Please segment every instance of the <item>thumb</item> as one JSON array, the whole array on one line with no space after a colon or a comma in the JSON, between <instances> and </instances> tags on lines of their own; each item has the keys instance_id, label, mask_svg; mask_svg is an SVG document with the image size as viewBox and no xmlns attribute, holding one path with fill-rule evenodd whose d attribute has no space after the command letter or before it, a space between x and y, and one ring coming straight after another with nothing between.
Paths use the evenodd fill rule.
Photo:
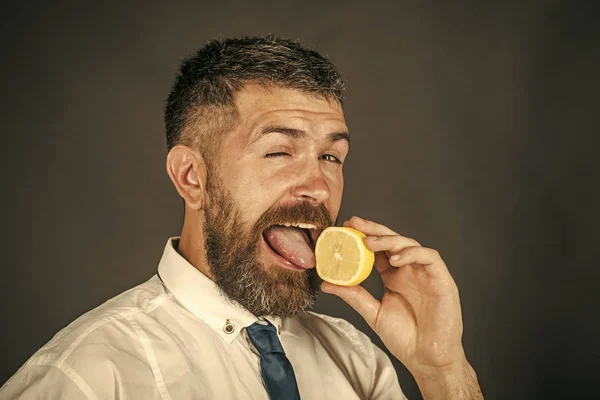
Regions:
<instances>
[{"instance_id":1,"label":"thumb","mask_svg":"<svg viewBox=\"0 0 600 400\"><path fill-rule=\"evenodd\" d=\"M332 284L328 282L324 281L320 287L323 292L335 295L339 297L358 312L365 320L371 328L375 331L375 324L380 306L380 302L376 299L365 289L359 285L350 287L346 287Z\"/></svg>"}]
</instances>

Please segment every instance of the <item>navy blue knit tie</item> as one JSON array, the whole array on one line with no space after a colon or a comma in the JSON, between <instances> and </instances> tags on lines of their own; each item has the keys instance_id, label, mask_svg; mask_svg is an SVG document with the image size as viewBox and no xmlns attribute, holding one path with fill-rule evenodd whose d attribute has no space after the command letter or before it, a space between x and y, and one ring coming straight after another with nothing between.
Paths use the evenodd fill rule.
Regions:
<instances>
[{"instance_id":1,"label":"navy blue knit tie","mask_svg":"<svg viewBox=\"0 0 600 400\"><path fill-rule=\"evenodd\" d=\"M293 369L290 362L287 358L280 342L277 336L276 328L271 324L265 321L268 325L263 325L257 322L247 328L248 335L252 343L258 351L260 355L260 364L262 377L270 400L300 400L297 384Z\"/></svg>"}]
</instances>

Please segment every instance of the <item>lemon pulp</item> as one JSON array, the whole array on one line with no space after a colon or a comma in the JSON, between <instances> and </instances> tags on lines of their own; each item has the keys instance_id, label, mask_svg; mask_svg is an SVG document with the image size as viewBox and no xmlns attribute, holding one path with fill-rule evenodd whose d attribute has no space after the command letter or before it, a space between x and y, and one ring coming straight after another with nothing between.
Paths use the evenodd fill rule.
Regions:
<instances>
[{"instance_id":1,"label":"lemon pulp","mask_svg":"<svg viewBox=\"0 0 600 400\"><path fill-rule=\"evenodd\" d=\"M329 227L324 230L317 239L315 250L316 266L317 274L324 280L338 285L347 286L354 286L359 284L368 277L372 269L374 261L374 253L365 246L364 242L365 234L352 228L346 227Z\"/></svg>"}]
</instances>

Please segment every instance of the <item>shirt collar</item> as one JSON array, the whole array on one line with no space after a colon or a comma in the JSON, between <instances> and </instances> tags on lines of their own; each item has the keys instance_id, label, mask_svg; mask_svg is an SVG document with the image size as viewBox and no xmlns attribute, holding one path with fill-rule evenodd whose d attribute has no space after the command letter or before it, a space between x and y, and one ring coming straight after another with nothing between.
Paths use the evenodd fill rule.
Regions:
<instances>
[{"instance_id":1,"label":"shirt collar","mask_svg":"<svg viewBox=\"0 0 600 400\"><path fill-rule=\"evenodd\" d=\"M179 236L169 238L166 245L158 267L158 274L166 287L182 305L209 326L226 342L231 343L244 328L249 326L259 319L239 304L228 299L214 282L197 269L175 250L179 243ZM268 316L264 317L275 326L280 333L281 327L281 318Z\"/></svg>"}]
</instances>

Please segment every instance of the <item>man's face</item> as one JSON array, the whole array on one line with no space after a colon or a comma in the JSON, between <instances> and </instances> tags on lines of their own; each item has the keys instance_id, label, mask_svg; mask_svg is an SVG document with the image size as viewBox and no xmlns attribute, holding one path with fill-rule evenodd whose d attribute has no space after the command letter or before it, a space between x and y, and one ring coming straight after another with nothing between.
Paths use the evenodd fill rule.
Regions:
<instances>
[{"instance_id":1,"label":"man's face","mask_svg":"<svg viewBox=\"0 0 600 400\"><path fill-rule=\"evenodd\" d=\"M341 108L335 103L290 89L271 88L267 90L255 85L249 85L238 93L236 103L239 115L239 125L225 137L209 174L207 189L205 232L207 259L216 283L229 298L238 302L255 315L291 316L302 312L314 303L317 281L314 271L314 242L320 230L332 224L337 217L342 197L343 185L342 165L348 153L347 128Z\"/></svg>"}]
</instances>

